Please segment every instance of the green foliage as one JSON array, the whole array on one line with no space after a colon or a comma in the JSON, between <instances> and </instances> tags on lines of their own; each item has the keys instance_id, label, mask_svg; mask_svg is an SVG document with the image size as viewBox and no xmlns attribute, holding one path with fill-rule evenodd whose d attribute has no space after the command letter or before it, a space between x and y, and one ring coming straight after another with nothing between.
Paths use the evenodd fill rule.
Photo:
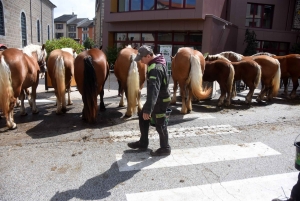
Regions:
<instances>
[{"instance_id":1,"label":"green foliage","mask_svg":"<svg viewBox=\"0 0 300 201\"><path fill-rule=\"evenodd\" d=\"M247 44L247 45L244 51L243 55L246 56L250 56L254 54L256 54L257 43L256 40L256 35L254 31L249 31L247 28L245 35L244 43L245 41Z\"/></svg>"},{"instance_id":2,"label":"green foliage","mask_svg":"<svg viewBox=\"0 0 300 201\"><path fill-rule=\"evenodd\" d=\"M121 47L118 48L115 46L111 47L107 47L105 51L107 58L107 60L110 65L115 63L116 60L119 53L122 49Z\"/></svg>"},{"instance_id":3,"label":"green foliage","mask_svg":"<svg viewBox=\"0 0 300 201\"><path fill-rule=\"evenodd\" d=\"M300 43L298 42L299 43L294 43L291 48L290 51L290 53L295 54L300 54Z\"/></svg>"},{"instance_id":4,"label":"green foliage","mask_svg":"<svg viewBox=\"0 0 300 201\"><path fill-rule=\"evenodd\" d=\"M67 48L73 48L76 52L78 54L84 50L84 46L81 45L73 39L71 38L62 37L59 39L47 40L45 45L48 57L51 52L52 51L56 49Z\"/></svg>"},{"instance_id":5,"label":"green foliage","mask_svg":"<svg viewBox=\"0 0 300 201\"><path fill-rule=\"evenodd\" d=\"M84 45L85 49L89 49L93 48L95 44L93 40L91 38L87 37L83 44L83 47Z\"/></svg>"}]
</instances>

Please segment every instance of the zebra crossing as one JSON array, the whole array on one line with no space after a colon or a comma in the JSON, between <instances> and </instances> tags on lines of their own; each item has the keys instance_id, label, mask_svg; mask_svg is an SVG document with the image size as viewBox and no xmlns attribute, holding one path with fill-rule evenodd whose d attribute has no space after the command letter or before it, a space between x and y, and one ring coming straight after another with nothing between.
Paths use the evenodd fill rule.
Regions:
<instances>
[{"instance_id":1,"label":"zebra crossing","mask_svg":"<svg viewBox=\"0 0 300 201\"><path fill-rule=\"evenodd\" d=\"M177 201L214 200L241 200L245 201L260 200L264 201L279 198L283 199L289 197L291 189L297 180L298 172L289 172L291 173L274 174L222 182L176 188L130 193L126 193L126 197L127 201L153 201L157 200L170 201L179 200ZM230 144L202 147L178 149L172 149L172 154L167 157L150 157L148 152L131 152L115 155L118 166L119 172L142 171L157 170L163 168L169 168L172 172L172 168L186 166L187 168L196 165L228 161L234 161L282 155L281 153L273 148L259 141L248 143ZM170 126L168 129L169 131L170 139L179 139L189 137L195 137L200 138L204 136L213 136L217 135L224 136L228 134L243 134L242 132L230 125L212 125L208 126L198 126L182 127L178 128ZM117 141L130 141L139 139L139 130L132 130L127 132L121 131L111 131L109 136ZM216 118L209 114L188 114L184 118L203 119ZM154 129L150 129L149 138L153 140L158 139L158 135L156 134Z\"/></svg>"}]
</instances>

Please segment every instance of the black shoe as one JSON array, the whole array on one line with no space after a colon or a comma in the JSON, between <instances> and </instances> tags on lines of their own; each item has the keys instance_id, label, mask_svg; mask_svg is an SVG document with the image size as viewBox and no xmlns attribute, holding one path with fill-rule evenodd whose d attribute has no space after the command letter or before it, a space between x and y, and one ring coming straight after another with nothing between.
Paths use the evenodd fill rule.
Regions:
<instances>
[{"instance_id":1,"label":"black shoe","mask_svg":"<svg viewBox=\"0 0 300 201\"><path fill-rule=\"evenodd\" d=\"M171 148L160 148L155 151L156 152L151 151L150 154L152 156L167 156L171 154Z\"/></svg>"},{"instance_id":2,"label":"black shoe","mask_svg":"<svg viewBox=\"0 0 300 201\"><path fill-rule=\"evenodd\" d=\"M132 148L133 149L138 149L142 151L146 151L147 150L147 146L141 144L140 141L138 141L134 142L128 143L128 147Z\"/></svg>"}]
</instances>

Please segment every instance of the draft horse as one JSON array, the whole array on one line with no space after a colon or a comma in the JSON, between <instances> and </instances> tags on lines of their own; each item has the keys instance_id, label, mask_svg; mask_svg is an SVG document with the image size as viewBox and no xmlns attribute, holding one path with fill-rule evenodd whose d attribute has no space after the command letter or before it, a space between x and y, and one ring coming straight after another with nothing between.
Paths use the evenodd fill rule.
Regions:
<instances>
[{"instance_id":1,"label":"draft horse","mask_svg":"<svg viewBox=\"0 0 300 201\"><path fill-rule=\"evenodd\" d=\"M142 111L142 106L140 98L141 98L141 91L143 87L146 77L147 65L139 61L135 63L134 59L139 51L133 48L130 45L120 51L114 65L114 73L121 85L121 98L119 103L119 107L124 107L124 92L127 99L127 110L125 114L126 117L131 117L133 113L136 113L136 107L138 107L138 112Z\"/></svg>"},{"instance_id":2,"label":"draft horse","mask_svg":"<svg viewBox=\"0 0 300 201\"><path fill-rule=\"evenodd\" d=\"M235 74L234 68L230 62L230 61L223 60L219 59L221 60L210 61L206 61L205 68L203 76L203 81L214 82L212 81L216 81L220 84L221 95L218 100L217 106L222 106L223 104L228 107L231 103L231 97L233 82ZM225 104L224 102L225 99Z\"/></svg>"},{"instance_id":3,"label":"draft horse","mask_svg":"<svg viewBox=\"0 0 300 201\"><path fill-rule=\"evenodd\" d=\"M205 60L201 52L188 47L183 47L178 49L178 51L172 59L172 67L171 65L172 72L172 76L174 84L173 89L173 96L170 104L176 104L176 95L177 89L179 84L182 100L182 104L181 113L185 114L192 111L192 100L191 102L193 96L199 100L208 98L210 96L212 89L210 88L205 90L202 88L203 78L203 74L205 67Z\"/></svg>"},{"instance_id":4,"label":"draft horse","mask_svg":"<svg viewBox=\"0 0 300 201\"><path fill-rule=\"evenodd\" d=\"M261 69L260 65L256 62L252 60L241 60L243 61L235 62L231 62L234 68L235 73L234 76L234 82L242 80L249 88L249 92L246 96L245 101L246 104L250 104L252 100L252 97L254 93L254 91L257 87L260 82L261 76ZM228 61L230 61L228 59L218 54L216 55L211 55L207 56L206 60L213 61L218 59L222 59ZM232 87L231 99L235 97L236 95L236 88Z\"/></svg>"},{"instance_id":5,"label":"draft horse","mask_svg":"<svg viewBox=\"0 0 300 201\"><path fill-rule=\"evenodd\" d=\"M261 84L262 88L261 91L256 100L260 102L265 99L265 95L267 95L266 101L270 101L274 98L273 97L277 95L280 87L280 81L281 73L280 64L278 60L266 55L250 56L245 56L238 54L234 52L226 52L229 54L224 54L220 53L220 55L224 56L231 61L237 61L235 60L230 60L234 57L239 59L237 59L238 61L245 60L249 60L247 59L253 60L258 63L261 67Z\"/></svg>"},{"instance_id":6,"label":"draft horse","mask_svg":"<svg viewBox=\"0 0 300 201\"><path fill-rule=\"evenodd\" d=\"M39 72L46 72L46 64L45 59L47 55L45 48L45 46L33 45L27 45L23 50L23 51L15 48L11 48L4 50L0 56L0 73L1 77L0 82L0 106L4 115L6 118L6 124L9 129L16 129L17 127L13 117L13 109L16 103L17 98L20 98L21 104L20 113L22 116L27 115L24 105L25 92L30 86L32 89L31 96L29 100L33 115L39 112L36 105L36 91L39 81Z\"/></svg>"},{"instance_id":7,"label":"draft horse","mask_svg":"<svg viewBox=\"0 0 300 201\"><path fill-rule=\"evenodd\" d=\"M94 48L82 52L77 56L74 62L74 75L78 90L82 96L82 100L84 105L82 112L82 119L90 123L95 123L97 118L98 113L97 98L98 94L100 94L100 111L104 111L106 110L103 99L104 97L104 86L106 81L109 74L109 67L105 53L103 51L96 48Z\"/></svg>"},{"instance_id":8,"label":"draft horse","mask_svg":"<svg viewBox=\"0 0 300 201\"><path fill-rule=\"evenodd\" d=\"M52 51L49 56L47 61L48 73L51 80L52 85L55 91L56 99L56 103L57 107L56 114L61 114L67 112L66 105L65 93L67 90L68 96L68 105L72 105L73 104L70 97L71 83L72 79L74 75L74 59L75 59L77 55L75 51L74 52L72 48L63 48L61 49L57 49Z\"/></svg>"}]
</instances>

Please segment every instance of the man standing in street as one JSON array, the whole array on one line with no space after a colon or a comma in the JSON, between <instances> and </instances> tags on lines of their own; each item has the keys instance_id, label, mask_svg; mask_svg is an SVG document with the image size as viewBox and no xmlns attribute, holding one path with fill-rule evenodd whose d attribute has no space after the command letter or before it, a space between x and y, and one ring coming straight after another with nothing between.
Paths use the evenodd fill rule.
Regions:
<instances>
[{"instance_id":1,"label":"man standing in street","mask_svg":"<svg viewBox=\"0 0 300 201\"><path fill-rule=\"evenodd\" d=\"M150 118L152 118L155 123L156 129L159 135L160 141L160 148L155 151L150 152L151 156L163 156L170 155L171 151L171 148L168 142L168 135L166 119L166 111L169 105L171 98L170 100L169 82L167 74L166 63L165 58L161 54L155 55L152 50L150 46L144 45L139 48L135 61L140 61L148 65L147 72L147 98L142 110L139 115L139 124L141 135L140 140L132 143L128 143L128 146L133 149L147 150L149 143L148 133L149 133Z\"/></svg>"}]
</instances>

